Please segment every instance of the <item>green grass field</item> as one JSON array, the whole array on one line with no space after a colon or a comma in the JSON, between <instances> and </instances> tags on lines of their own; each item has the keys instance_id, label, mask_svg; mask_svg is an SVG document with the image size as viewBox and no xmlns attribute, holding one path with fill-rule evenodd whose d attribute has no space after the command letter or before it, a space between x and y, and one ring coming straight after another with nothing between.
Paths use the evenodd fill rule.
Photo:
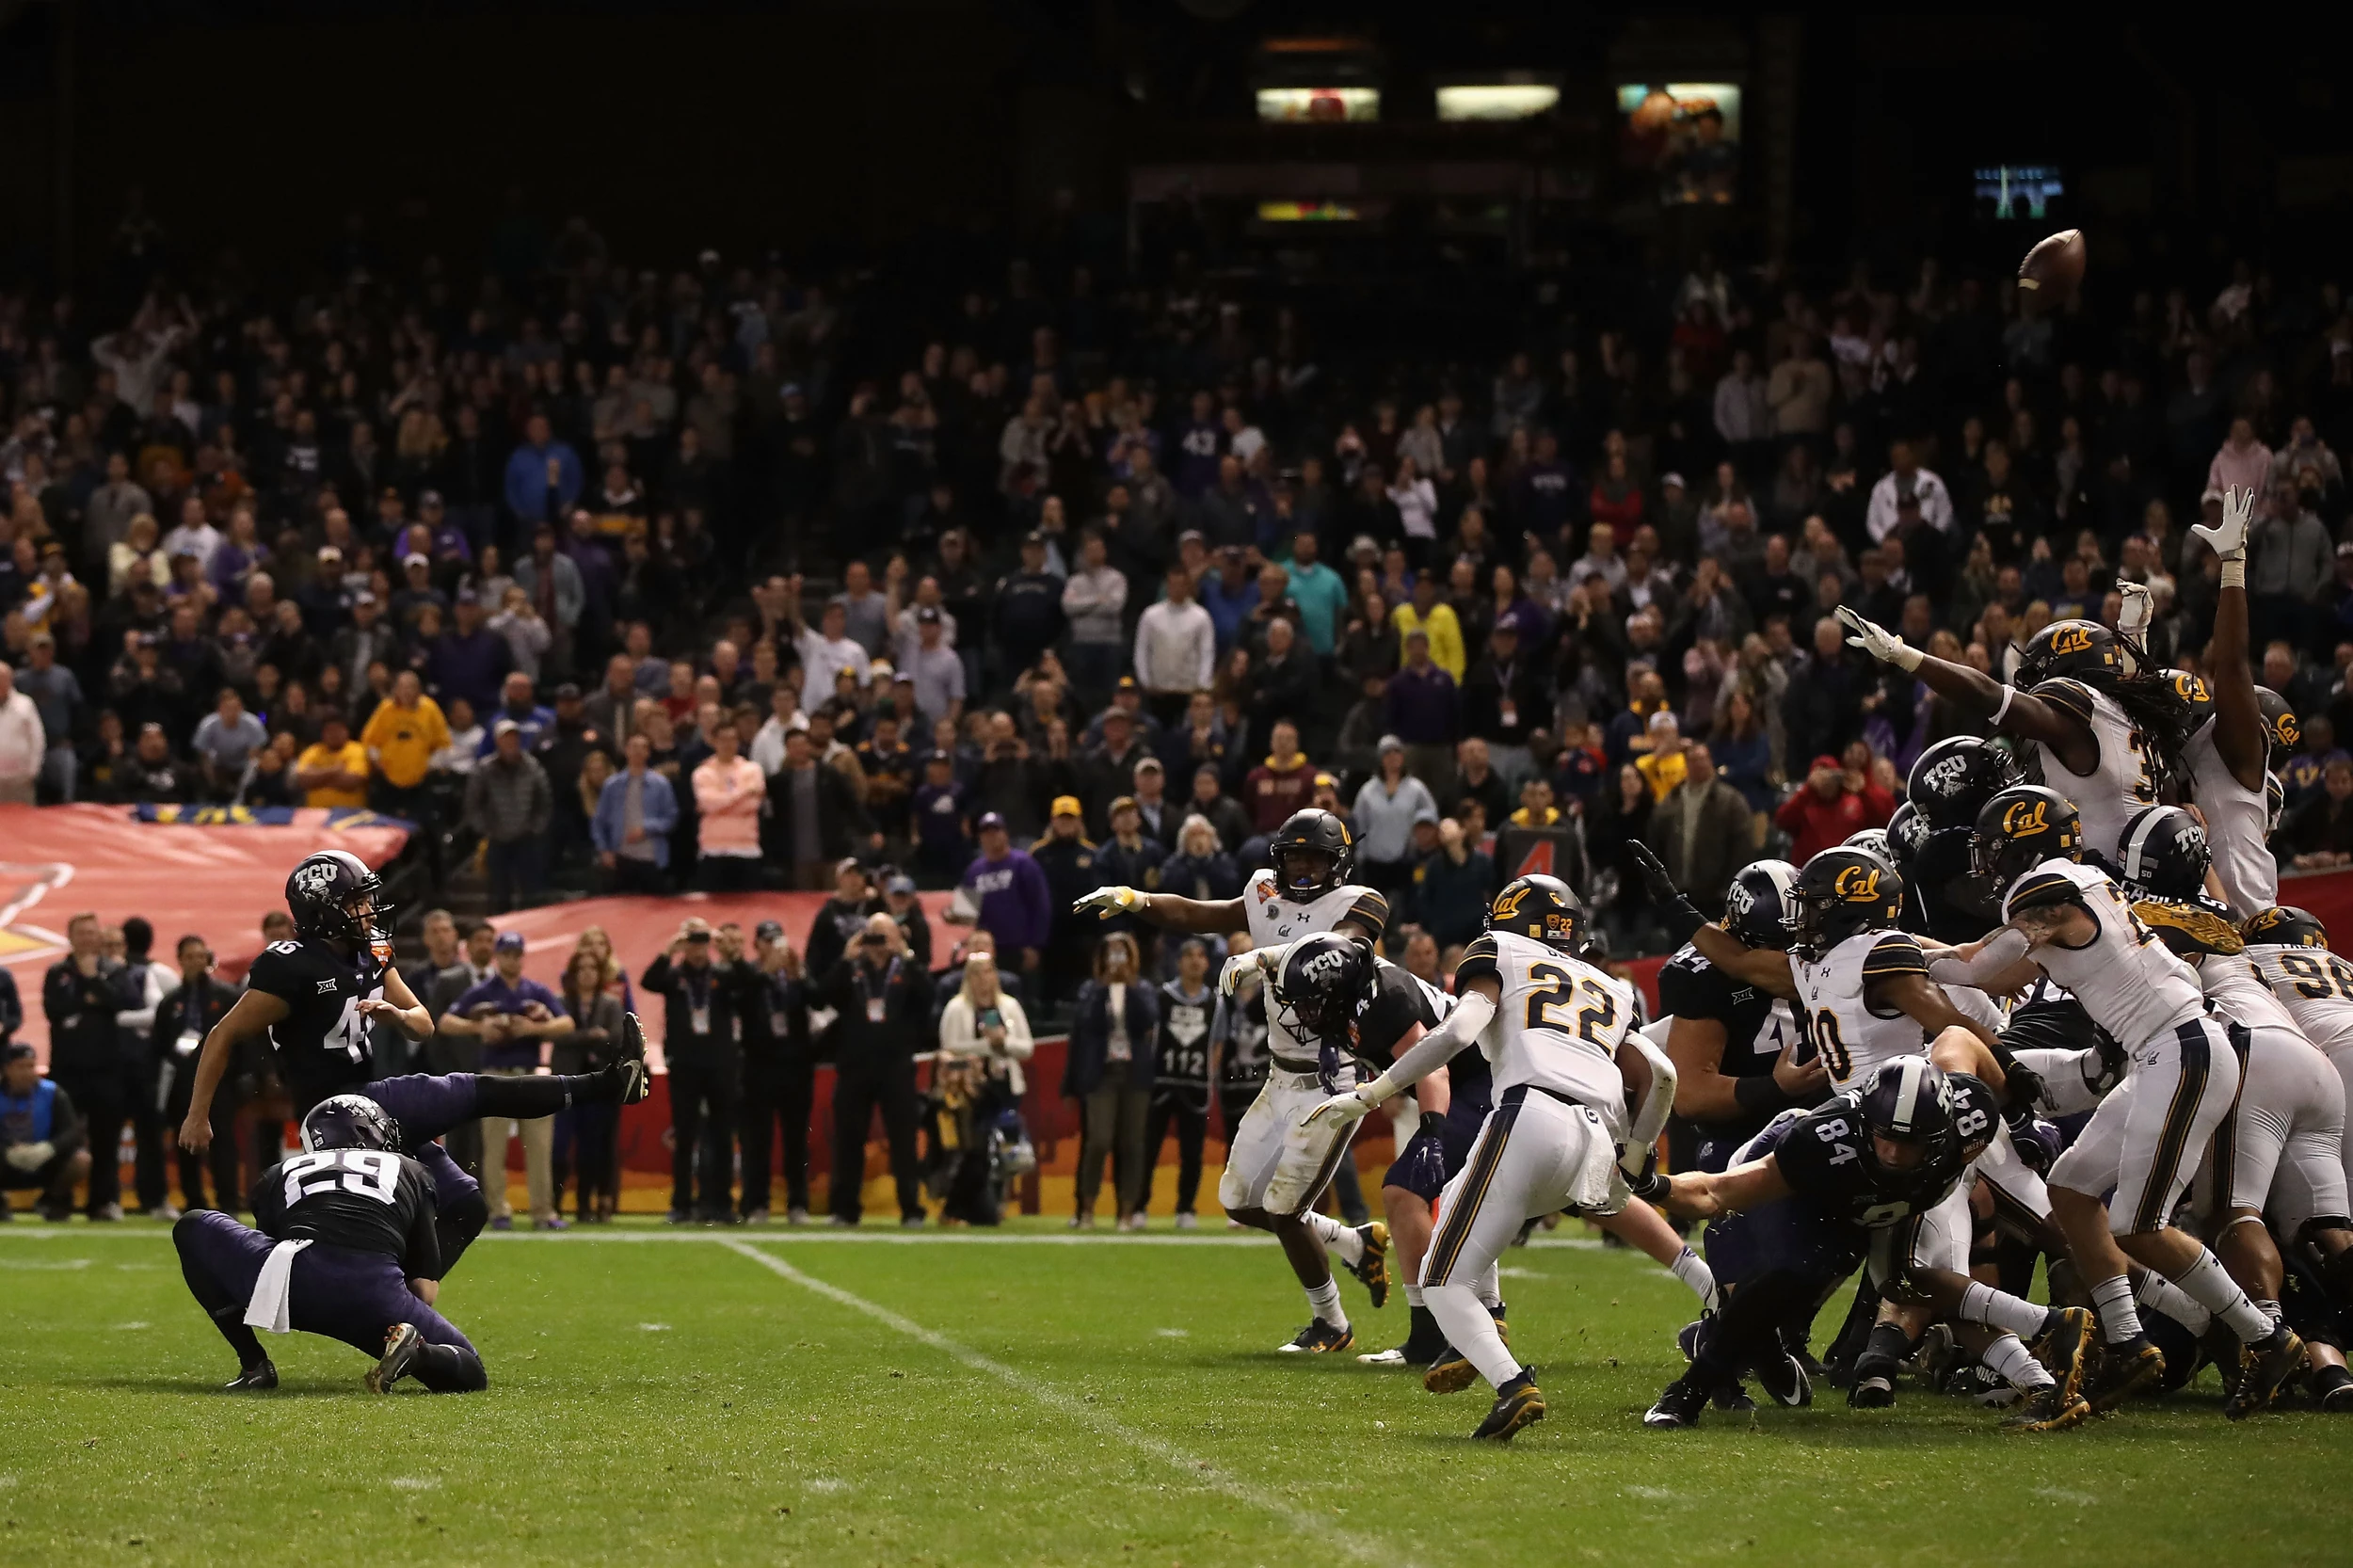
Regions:
<instances>
[{"instance_id":1,"label":"green grass field","mask_svg":"<svg viewBox=\"0 0 2353 1568\"><path fill-rule=\"evenodd\" d=\"M1834 1390L1818 1409L1714 1416L1696 1433L1648 1433L1638 1415L1680 1364L1672 1341L1690 1297L1646 1258L1542 1240L1505 1264L1515 1345L1541 1368L1551 1415L1504 1450L1468 1443L1488 1391L1434 1399L1411 1376L1273 1353L1305 1315L1273 1244L1225 1237L1065 1242L1060 1230L908 1240L757 1231L487 1238L468 1254L441 1303L485 1353L492 1387L477 1397L365 1396L360 1354L307 1336L270 1341L285 1384L273 1396L214 1395L233 1359L186 1295L163 1227L14 1224L0 1232L0 1563L607 1562L1212 1564L1795 1561L1802 1563L2345 1562L2353 1554L2345 1460L2353 1430L2304 1412L2225 1427L2213 1386L2052 1438L2006 1436L1988 1413L1908 1386L1893 1412L1849 1413ZM1344 1281L1363 1350L1402 1335L1402 1297L1378 1314Z\"/></svg>"}]
</instances>

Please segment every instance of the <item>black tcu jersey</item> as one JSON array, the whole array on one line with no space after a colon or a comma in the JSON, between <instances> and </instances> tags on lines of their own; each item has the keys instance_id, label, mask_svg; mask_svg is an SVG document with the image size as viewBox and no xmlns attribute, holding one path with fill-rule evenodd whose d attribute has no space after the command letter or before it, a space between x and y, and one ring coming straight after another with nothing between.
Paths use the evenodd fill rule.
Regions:
<instances>
[{"instance_id":1,"label":"black tcu jersey","mask_svg":"<svg viewBox=\"0 0 2353 1568\"><path fill-rule=\"evenodd\" d=\"M1726 1034L1718 1071L1728 1079L1769 1074L1776 1064L1783 1044L1769 1034L1759 1038L1773 1012L1774 996L1710 964L1695 948L1686 945L1659 972L1657 982L1661 1013L1667 1016L1721 1022Z\"/></svg>"},{"instance_id":2,"label":"black tcu jersey","mask_svg":"<svg viewBox=\"0 0 2353 1568\"><path fill-rule=\"evenodd\" d=\"M1946 1138L1933 1144L1918 1167L1907 1172L1886 1172L1864 1156L1869 1137L1860 1112L1861 1095L1848 1091L1808 1112L1784 1112L1744 1154L1753 1159L1771 1154L1789 1185L1831 1219L1864 1229L1879 1229L1929 1211L1945 1199L1965 1171L1957 1140Z\"/></svg>"},{"instance_id":3,"label":"black tcu jersey","mask_svg":"<svg viewBox=\"0 0 2353 1568\"><path fill-rule=\"evenodd\" d=\"M257 1230L278 1240L299 1240L398 1258L403 1273L412 1278L440 1278L441 1260L435 1223L435 1188L431 1177L415 1159L386 1151L341 1148L298 1154L261 1174L251 1192Z\"/></svg>"},{"instance_id":4,"label":"black tcu jersey","mask_svg":"<svg viewBox=\"0 0 2353 1568\"><path fill-rule=\"evenodd\" d=\"M1220 1000L1213 1025L1213 1037L1223 1045L1220 1066L1222 1085L1227 1093L1254 1092L1266 1081L1269 1071L1269 1026L1266 1016L1266 990L1262 984L1246 992Z\"/></svg>"},{"instance_id":5,"label":"black tcu jersey","mask_svg":"<svg viewBox=\"0 0 2353 1568\"><path fill-rule=\"evenodd\" d=\"M1381 1070L1391 1065L1401 1043L1416 1023L1432 1030L1441 1021L1442 1008L1433 990L1408 971L1383 959L1376 959L1377 993L1357 1019L1357 1041L1353 1053Z\"/></svg>"},{"instance_id":6,"label":"black tcu jersey","mask_svg":"<svg viewBox=\"0 0 2353 1568\"><path fill-rule=\"evenodd\" d=\"M2000 923L1999 892L1991 880L1974 872L1971 857L1972 827L1956 827L1929 834L1905 876L1907 895L1903 927L1951 945L1976 940Z\"/></svg>"},{"instance_id":7,"label":"black tcu jersey","mask_svg":"<svg viewBox=\"0 0 2353 1568\"><path fill-rule=\"evenodd\" d=\"M1178 983L1171 981L1160 987L1158 1055L1154 1087L1158 1097L1190 1111L1207 1112L1209 1097L1209 1054L1211 1029L1218 1000L1214 987L1207 987L1194 999L1187 999Z\"/></svg>"},{"instance_id":8,"label":"black tcu jersey","mask_svg":"<svg viewBox=\"0 0 2353 1568\"><path fill-rule=\"evenodd\" d=\"M382 998L383 977L391 953L370 949L349 959L323 941L308 940L272 943L253 961L248 975L248 987L280 999L290 1011L269 1032L278 1072L288 1089L297 1118L322 1098L364 1085L371 1077L370 1022L358 1011L360 1000Z\"/></svg>"}]
</instances>

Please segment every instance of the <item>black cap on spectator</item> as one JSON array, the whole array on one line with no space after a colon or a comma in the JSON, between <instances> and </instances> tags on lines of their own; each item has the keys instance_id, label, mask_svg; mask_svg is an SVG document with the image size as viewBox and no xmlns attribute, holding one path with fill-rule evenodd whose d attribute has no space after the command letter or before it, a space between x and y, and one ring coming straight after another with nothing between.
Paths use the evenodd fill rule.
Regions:
<instances>
[{"instance_id":1,"label":"black cap on spectator","mask_svg":"<svg viewBox=\"0 0 2353 1568\"><path fill-rule=\"evenodd\" d=\"M781 940L784 936L784 929L780 923L773 919L760 921L756 928L755 933L756 941L773 941Z\"/></svg>"},{"instance_id":2,"label":"black cap on spectator","mask_svg":"<svg viewBox=\"0 0 2353 1568\"><path fill-rule=\"evenodd\" d=\"M557 686L554 693L554 700L558 702L578 701L582 696L582 693L577 683L566 682Z\"/></svg>"},{"instance_id":3,"label":"black cap on spectator","mask_svg":"<svg viewBox=\"0 0 2353 1568\"><path fill-rule=\"evenodd\" d=\"M1002 815L993 810L983 814L978 820L976 826L978 832L986 832L992 830L1005 830L1006 824Z\"/></svg>"}]
</instances>

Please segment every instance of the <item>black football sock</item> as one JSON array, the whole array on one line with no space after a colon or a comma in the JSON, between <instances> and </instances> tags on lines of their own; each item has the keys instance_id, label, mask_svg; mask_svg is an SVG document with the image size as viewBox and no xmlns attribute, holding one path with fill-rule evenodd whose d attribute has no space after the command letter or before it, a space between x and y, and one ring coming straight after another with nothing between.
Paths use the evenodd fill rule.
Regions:
<instances>
[{"instance_id":1,"label":"black football sock","mask_svg":"<svg viewBox=\"0 0 2353 1568\"><path fill-rule=\"evenodd\" d=\"M1871 1328L1863 1355L1857 1362L1859 1369L1867 1364L1875 1370L1891 1371L1912 1353L1915 1341L1898 1323L1880 1322Z\"/></svg>"},{"instance_id":2,"label":"black football sock","mask_svg":"<svg viewBox=\"0 0 2353 1568\"><path fill-rule=\"evenodd\" d=\"M439 1208L434 1219L443 1276L453 1270L471 1243L488 1224L489 1213L487 1200L478 1188L460 1198ZM504 1170L498 1174L504 1179Z\"/></svg>"},{"instance_id":3,"label":"black football sock","mask_svg":"<svg viewBox=\"0 0 2353 1568\"><path fill-rule=\"evenodd\" d=\"M485 1118L504 1116L519 1119L535 1119L551 1116L576 1104L617 1103L622 1089L619 1075L600 1072L582 1075L481 1076L476 1079L478 1114Z\"/></svg>"},{"instance_id":4,"label":"black football sock","mask_svg":"<svg viewBox=\"0 0 2353 1568\"><path fill-rule=\"evenodd\" d=\"M435 1393L478 1392L487 1387L487 1372L477 1352L462 1347L428 1344L422 1349L409 1367L408 1375L428 1390Z\"/></svg>"},{"instance_id":5,"label":"black football sock","mask_svg":"<svg viewBox=\"0 0 2353 1568\"><path fill-rule=\"evenodd\" d=\"M234 1302L210 1273L200 1269L183 1245L182 1257L184 1279L192 1295L238 1355L241 1370L248 1370L269 1359L253 1330L242 1320L246 1304Z\"/></svg>"}]
</instances>

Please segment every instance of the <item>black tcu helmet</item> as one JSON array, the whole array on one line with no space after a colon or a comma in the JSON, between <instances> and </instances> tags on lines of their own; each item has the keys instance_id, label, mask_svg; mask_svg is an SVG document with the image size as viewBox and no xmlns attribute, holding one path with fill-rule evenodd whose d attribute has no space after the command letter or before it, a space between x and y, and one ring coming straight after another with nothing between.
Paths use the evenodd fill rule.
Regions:
<instances>
[{"instance_id":1,"label":"black tcu helmet","mask_svg":"<svg viewBox=\"0 0 2353 1568\"><path fill-rule=\"evenodd\" d=\"M1897 869L1897 862L1889 833L1885 828L1866 828L1852 835L1844 841L1844 846L1860 850L1880 859L1893 869Z\"/></svg>"},{"instance_id":2,"label":"black tcu helmet","mask_svg":"<svg viewBox=\"0 0 2353 1568\"><path fill-rule=\"evenodd\" d=\"M1791 895L1799 875L1796 867L1785 859L1759 859L1737 872L1726 891L1724 924L1729 933L1750 948L1780 949L1787 942Z\"/></svg>"},{"instance_id":3,"label":"black tcu helmet","mask_svg":"<svg viewBox=\"0 0 2353 1568\"><path fill-rule=\"evenodd\" d=\"M2306 910L2293 906L2277 906L2258 912L2241 926L2241 936L2248 946L2271 945L2329 949L2328 930L2317 917Z\"/></svg>"},{"instance_id":4,"label":"black tcu helmet","mask_svg":"<svg viewBox=\"0 0 2353 1568\"><path fill-rule=\"evenodd\" d=\"M1355 850L1351 831L1343 820L1330 811L1310 808L1294 812L1269 841L1269 860L1275 873L1278 894L1297 900L1312 900L1347 884L1354 870Z\"/></svg>"},{"instance_id":5,"label":"black tcu helmet","mask_svg":"<svg viewBox=\"0 0 2353 1568\"><path fill-rule=\"evenodd\" d=\"M1999 792L1985 804L1977 819L1972 845L1973 869L1993 880L1998 889L2005 889L2038 864L2053 858L2081 860L2082 836L2079 816L2073 805L2056 792L2041 785L2020 785Z\"/></svg>"},{"instance_id":6,"label":"black tcu helmet","mask_svg":"<svg viewBox=\"0 0 2353 1568\"><path fill-rule=\"evenodd\" d=\"M2203 827L2187 811L2173 806L2153 806L2140 808L2128 820L2118 845L2119 862L2127 881L2163 899L2194 900L2204 891L2204 878L2211 862L2211 849Z\"/></svg>"},{"instance_id":7,"label":"black tcu helmet","mask_svg":"<svg viewBox=\"0 0 2353 1568\"><path fill-rule=\"evenodd\" d=\"M1789 897L1788 947L1809 961L1861 932L1894 928L1901 918L1904 897L1903 878L1890 864L1868 851L1840 845L1818 853L1801 868Z\"/></svg>"},{"instance_id":8,"label":"black tcu helmet","mask_svg":"<svg viewBox=\"0 0 2353 1568\"><path fill-rule=\"evenodd\" d=\"M375 1101L360 1095L343 1094L322 1100L302 1117L299 1136L305 1150L363 1149L397 1152L401 1146L401 1129L392 1116Z\"/></svg>"},{"instance_id":9,"label":"black tcu helmet","mask_svg":"<svg viewBox=\"0 0 2353 1568\"><path fill-rule=\"evenodd\" d=\"M1321 933L1298 940L1286 954L1271 986L1274 1016L1303 1043L1310 1040L1344 1050L1353 1044L1353 1029L1357 1016L1371 999L1377 976L1374 955L1369 943L1332 933Z\"/></svg>"},{"instance_id":10,"label":"black tcu helmet","mask_svg":"<svg viewBox=\"0 0 2353 1568\"><path fill-rule=\"evenodd\" d=\"M290 874L284 890L289 913L298 936L328 940L344 939L362 945L390 938L392 908L383 901L382 884L375 872L355 856L341 850L323 850L306 856ZM351 905L365 898L370 905L364 916L352 914Z\"/></svg>"},{"instance_id":11,"label":"black tcu helmet","mask_svg":"<svg viewBox=\"0 0 2353 1568\"><path fill-rule=\"evenodd\" d=\"M2283 696L2267 687L2257 685L2255 691L2269 746L2269 759L2275 763L2301 744L2300 724L2291 706Z\"/></svg>"},{"instance_id":12,"label":"black tcu helmet","mask_svg":"<svg viewBox=\"0 0 2353 1568\"><path fill-rule=\"evenodd\" d=\"M1930 830L1973 824L1985 801L2000 791L2023 781L2023 774L2009 752L1977 736L1951 736L1926 748L1913 765L1907 783L1908 801L1926 818Z\"/></svg>"},{"instance_id":13,"label":"black tcu helmet","mask_svg":"<svg viewBox=\"0 0 2353 1568\"><path fill-rule=\"evenodd\" d=\"M1487 929L1535 938L1572 956L1581 956L1590 938L1591 917L1571 888L1558 878L1544 874L1529 874L1513 879L1497 896L1490 908Z\"/></svg>"},{"instance_id":14,"label":"black tcu helmet","mask_svg":"<svg viewBox=\"0 0 2353 1568\"><path fill-rule=\"evenodd\" d=\"M1898 872L1910 876L1915 862L1932 829L1925 814L1910 800L1897 807L1884 831L1890 854Z\"/></svg>"},{"instance_id":15,"label":"black tcu helmet","mask_svg":"<svg viewBox=\"0 0 2353 1568\"><path fill-rule=\"evenodd\" d=\"M2027 642L2016 673L2016 688L2023 692L2052 679L2073 679L2105 688L2132 672L2125 662L2126 649L2113 632L2094 620L2072 619L2053 621Z\"/></svg>"},{"instance_id":16,"label":"black tcu helmet","mask_svg":"<svg viewBox=\"0 0 2353 1568\"><path fill-rule=\"evenodd\" d=\"M1888 1169L1874 1145L1877 1139L1930 1148L1954 1137L1952 1088L1944 1072L1922 1055L1905 1055L1881 1063L1865 1082L1860 1096L1860 1117L1873 1140L1864 1144L1864 1159L1879 1169Z\"/></svg>"}]
</instances>

